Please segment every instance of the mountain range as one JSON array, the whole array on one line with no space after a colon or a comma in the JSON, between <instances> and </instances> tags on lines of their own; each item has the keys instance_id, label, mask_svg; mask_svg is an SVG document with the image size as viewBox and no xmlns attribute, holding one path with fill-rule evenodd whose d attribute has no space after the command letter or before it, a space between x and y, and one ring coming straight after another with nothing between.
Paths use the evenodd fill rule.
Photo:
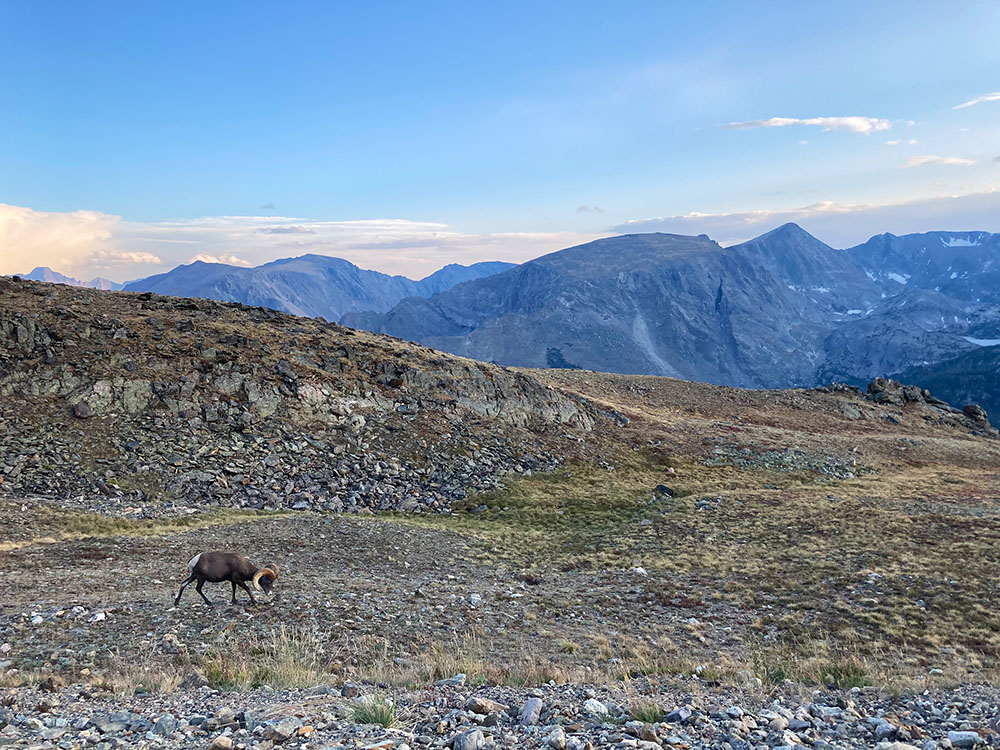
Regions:
<instances>
[{"instance_id":1,"label":"mountain range","mask_svg":"<svg viewBox=\"0 0 1000 750\"><path fill-rule=\"evenodd\" d=\"M514 264L499 262L484 262L466 266L451 264L418 281L397 275L393 276L361 268L341 258L311 254L293 258L280 259L257 267L249 268L199 261L177 267L169 272L126 283L125 291L153 292L165 295L205 298L271 308L298 315L338 321L347 313L361 311L386 311L403 299L411 296L424 297L445 291L458 283L491 275L511 268Z\"/></svg>"},{"instance_id":2,"label":"mountain range","mask_svg":"<svg viewBox=\"0 0 1000 750\"><path fill-rule=\"evenodd\" d=\"M787 224L741 244L723 248L708 237L656 233L615 236L558 251L518 265L498 262L448 266L419 281L362 269L345 260L317 255L283 259L254 268L197 262L124 285L127 290L246 303L334 321L481 360L523 367L579 368L619 373L664 375L718 384L755 388L807 386L837 381L859 384L877 376L900 376L957 402L976 401L1000 411L1000 234L972 231L877 236L849 249L833 249L795 224ZM84 285L43 268L28 277Z\"/></svg>"},{"instance_id":3,"label":"mountain range","mask_svg":"<svg viewBox=\"0 0 1000 750\"><path fill-rule=\"evenodd\" d=\"M29 280L63 284L71 286L109 290L121 290L124 285L100 277L96 277L89 281L85 281L71 277L55 271L48 267L41 266L34 269L22 277Z\"/></svg>"},{"instance_id":4,"label":"mountain range","mask_svg":"<svg viewBox=\"0 0 1000 750\"><path fill-rule=\"evenodd\" d=\"M835 380L856 383L921 368L921 377L930 378L936 365L972 355L973 367L997 361L982 351L1000 344L1000 235L981 232L936 232L898 236L883 234L848 250L833 249L794 224L787 224L751 240L725 249L708 238L656 233L612 237L549 254L493 276L464 284L425 299L407 298L387 312L348 314L342 321L348 325L388 334L473 358L526 367L575 367L621 373L657 374L726 385L761 388L813 385ZM963 396L993 402L989 386ZM983 383L997 382L995 369L983 374Z\"/></svg>"}]
</instances>

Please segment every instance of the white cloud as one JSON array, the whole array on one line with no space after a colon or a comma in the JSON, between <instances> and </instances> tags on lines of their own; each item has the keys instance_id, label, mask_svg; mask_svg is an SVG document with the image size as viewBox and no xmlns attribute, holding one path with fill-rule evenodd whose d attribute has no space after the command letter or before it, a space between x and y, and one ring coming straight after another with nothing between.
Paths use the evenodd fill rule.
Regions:
<instances>
[{"instance_id":1,"label":"white cloud","mask_svg":"<svg viewBox=\"0 0 1000 750\"><path fill-rule=\"evenodd\" d=\"M97 269L107 269L124 264L128 265L159 264L163 261L155 254L142 251L119 251L102 249L96 251L87 258L87 262L92 263Z\"/></svg>"},{"instance_id":2,"label":"white cloud","mask_svg":"<svg viewBox=\"0 0 1000 750\"><path fill-rule=\"evenodd\" d=\"M865 204L847 204L825 201L796 208L771 210L753 210L725 213L690 213L682 215L630 221L612 228L617 233L651 232L660 231L695 235L705 233L725 246L741 242L788 222L796 222L823 241L835 247L846 247L863 242L872 236L886 232L899 234L940 230L973 230L1000 231L1000 191L991 188L984 191L953 195L942 195L906 201Z\"/></svg>"},{"instance_id":3,"label":"white cloud","mask_svg":"<svg viewBox=\"0 0 1000 750\"><path fill-rule=\"evenodd\" d=\"M857 133L868 134L873 132L891 129L891 123L888 119L856 116L845 117L824 117L802 118L773 117L769 119L731 123L725 127L732 129L765 128L795 126L818 126L825 130L845 130Z\"/></svg>"},{"instance_id":4,"label":"white cloud","mask_svg":"<svg viewBox=\"0 0 1000 750\"><path fill-rule=\"evenodd\" d=\"M72 276L78 276L92 266L90 260L105 248L121 221L119 217L95 211L51 212L0 203L0 274L26 273L38 266L48 266Z\"/></svg>"},{"instance_id":5,"label":"white cloud","mask_svg":"<svg viewBox=\"0 0 1000 750\"><path fill-rule=\"evenodd\" d=\"M960 104L953 107L952 109L956 110L971 107L981 103L996 101L1000 101L1000 92L993 92L991 93L985 94Z\"/></svg>"},{"instance_id":6,"label":"white cloud","mask_svg":"<svg viewBox=\"0 0 1000 750\"><path fill-rule=\"evenodd\" d=\"M198 260L250 267L281 258L312 253L344 258L362 267L419 279L454 261L465 264L487 260L506 260L516 262L604 236L609 233L581 232L522 232L482 233L466 232L443 223L397 219L318 221L297 217L255 216L225 216L156 222L131 222L97 212L48 213L20 207L0 205L0 274L26 273L39 264L69 275L88 280L97 274L122 282L165 271L177 265ZM597 215L600 207L588 207Z\"/></svg>"},{"instance_id":7,"label":"white cloud","mask_svg":"<svg viewBox=\"0 0 1000 750\"><path fill-rule=\"evenodd\" d=\"M280 258L312 253L343 258L365 268L417 278L427 275L452 262L466 264L486 260L506 260L518 262L571 245L595 239L602 234L573 232L478 233L464 232L442 222L383 219L323 221L297 217L256 216L222 216L150 223L123 223L117 240L130 247L143 248L145 243L154 241L167 266L190 262L190 248L167 249L166 241L198 242L201 259L212 258L235 265L232 258L254 266Z\"/></svg>"},{"instance_id":8,"label":"white cloud","mask_svg":"<svg viewBox=\"0 0 1000 750\"><path fill-rule=\"evenodd\" d=\"M206 263L223 264L244 267L250 267L254 266L251 262L231 254L218 256L202 253L192 257L186 262L191 263L200 261Z\"/></svg>"},{"instance_id":9,"label":"white cloud","mask_svg":"<svg viewBox=\"0 0 1000 750\"><path fill-rule=\"evenodd\" d=\"M900 166L907 168L930 165L968 166L972 166L977 163L975 160L961 157L945 157L933 155L922 155L918 156L913 156Z\"/></svg>"}]
</instances>

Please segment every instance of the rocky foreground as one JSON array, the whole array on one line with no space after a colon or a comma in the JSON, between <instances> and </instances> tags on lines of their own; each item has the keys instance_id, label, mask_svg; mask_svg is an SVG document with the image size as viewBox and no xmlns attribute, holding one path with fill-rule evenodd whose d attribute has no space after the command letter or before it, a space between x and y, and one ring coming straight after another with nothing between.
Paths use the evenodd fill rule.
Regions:
<instances>
[{"instance_id":1,"label":"rocky foreground","mask_svg":"<svg viewBox=\"0 0 1000 750\"><path fill-rule=\"evenodd\" d=\"M874 748L896 750L1000 746L1000 690L973 686L900 698L869 688L843 692L779 690L767 693L751 680L741 689L721 690L693 676L666 688L639 681L613 689L549 684L537 688L469 687L459 675L423 689L388 694L368 685L320 686L306 690L280 691L265 687L246 693L229 693L193 685L175 694L118 698L87 687L60 688L50 681L35 689L10 689L0 692L0 746L42 749L109 748L207 748L211 750L297 748L303 750L345 748L391 749L448 748L455 750L518 747L582 750L586 748L714 748L737 750L756 748ZM374 711L387 726L370 723Z\"/></svg>"}]
</instances>

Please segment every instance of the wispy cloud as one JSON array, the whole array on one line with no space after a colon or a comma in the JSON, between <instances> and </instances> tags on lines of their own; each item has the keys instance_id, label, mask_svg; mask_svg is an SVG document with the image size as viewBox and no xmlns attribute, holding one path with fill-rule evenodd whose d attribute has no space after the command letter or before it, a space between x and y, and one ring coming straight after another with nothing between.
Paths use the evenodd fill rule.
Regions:
<instances>
[{"instance_id":1,"label":"wispy cloud","mask_svg":"<svg viewBox=\"0 0 1000 750\"><path fill-rule=\"evenodd\" d=\"M976 164L976 160L960 157L945 157L934 155L921 155L912 157L900 166L906 168L933 165L966 166L972 166Z\"/></svg>"},{"instance_id":2,"label":"wispy cloud","mask_svg":"<svg viewBox=\"0 0 1000 750\"><path fill-rule=\"evenodd\" d=\"M996 101L1000 101L1000 92L994 92L985 94L955 106L952 109L956 110L971 107L981 103Z\"/></svg>"},{"instance_id":3,"label":"wispy cloud","mask_svg":"<svg viewBox=\"0 0 1000 750\"><path fill-rule=\"evenodd\" d=\"M604 213L603 209L597 206L580 205L576 210L576 213L589 213L593 212L598 213Z\"/></svg>"},{"instance_id":4,"label":"wispy cloud","mask_svg":"<svg viewBox=\"0 0 1000 750\"><path fill-rule=\"evenodd\" d=\"M250 267L254 266L251 262L231 254L227 255L216 256L207 254L199 254L190 258L188 263L192 263L200 261L206 263L223 264L244 267Z\"/></svg>"},{"instance_id":5,"label":"wispy cloud","mask_svg":"<svg viewBox=\"0 0 1000 750\"><path fill-rule=\"evenodd\" d=\"M796 208L753 210L725 213L696 213L630 221L612 228L617 233L652 232L656 231L689 234L705 233L725 246L744 241L787 222L798 223L823 241L835 247L848 247L887 231L899 234L937 230L1000 230L1000 191L991 188L984 191L953 195L942 195L906 201L880 203L852 204L824 201Z\"/></svg>"},{"instance_id":6,"label":"wispy cloud","mask_svg":"<svg viewBox=\"0 0 1000 750\"><path fill-rule=\"evenodd\" d=\"M310 234L315 233L314 230L302 225L292 225L289 226L263 227L256 230L258 233L265 234Z\"/></svg>"},{"instance_id":7,"label":"wispy cloud","mask_svg":"<svg viewBox=\"0 0 1000 750\"><path fill-rule=\"evenodd\" d=\"M773 117L768 119L731 123L723 127L731 129L769 128L795 126L818 126L825 130L845 130L856 133L867 134L878 131L888 130L892 126L889 120L881 118L854 116L844 116L842 117L823 117L801 118Z\"/></svg>"}]
</instances>

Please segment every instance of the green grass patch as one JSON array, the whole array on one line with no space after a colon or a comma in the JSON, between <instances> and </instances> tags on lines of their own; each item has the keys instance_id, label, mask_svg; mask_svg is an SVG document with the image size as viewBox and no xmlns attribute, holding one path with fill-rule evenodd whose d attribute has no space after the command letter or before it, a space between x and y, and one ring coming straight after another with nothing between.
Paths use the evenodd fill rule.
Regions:
<instances>
[{"instance_id":1,"label":"green grass patch","mask_svg":"<svg viewBox=\"0 0 1000 750\"><path fill-rule=\"evenodd\" d=\"M393 700L383 695L372 694L355 701L351 708L351 716L356 723L370 725L379 725L388 729L397 723L397 707Z\"/></svg>"}]
</instances>

